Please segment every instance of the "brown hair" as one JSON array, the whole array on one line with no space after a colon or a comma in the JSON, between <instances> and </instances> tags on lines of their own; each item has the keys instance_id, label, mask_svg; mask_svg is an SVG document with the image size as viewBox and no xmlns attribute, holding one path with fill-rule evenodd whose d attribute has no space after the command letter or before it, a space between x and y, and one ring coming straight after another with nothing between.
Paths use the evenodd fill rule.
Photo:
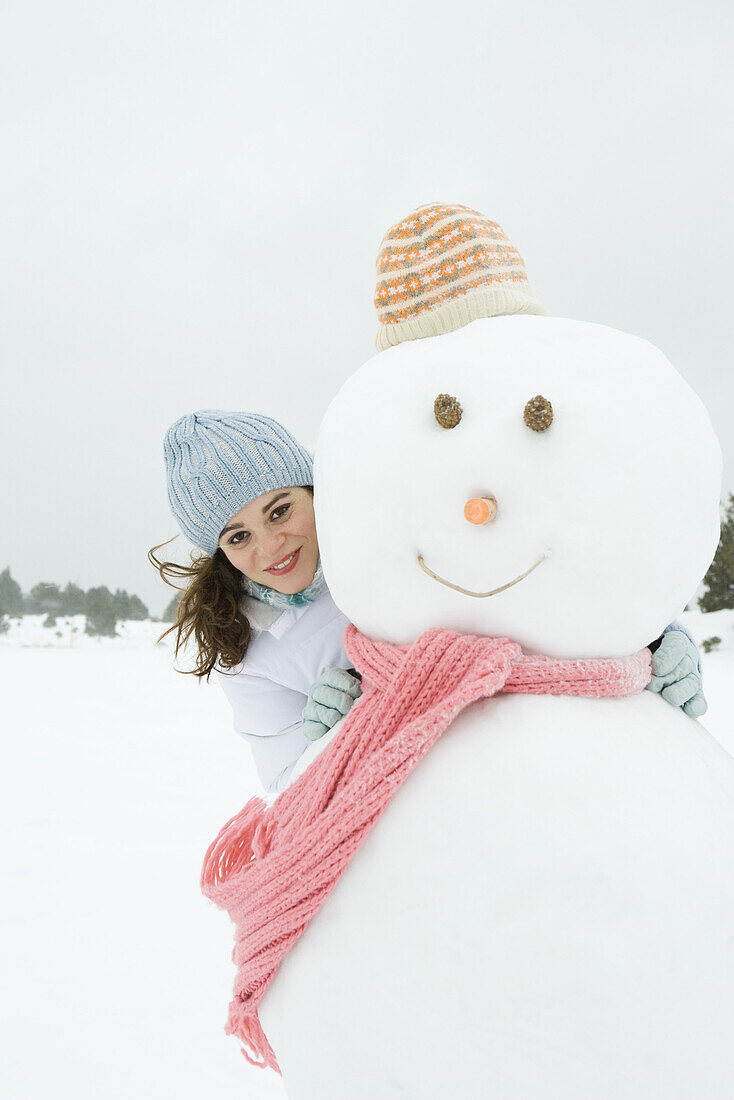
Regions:
<instances>
[{"instance_id":1,"label":"brown hair","mask_svg":"<svg viewBox=\"0 0 734 1100\"><path fill-rule=\"evenodd\" d=\"M172 632L176 632L175 654L176 658L193 635L198 650L195 668L179 671L208 678L216 663L225 669L232 669L244 659L251 637L250 624L241 606L242 594L242 573L231 564L219 547L212 556L191 554L191 565L159 560L155 553L174 539L153 547L148 552L148 558L166 584L182 592L178 605L176 620L157 640L160 641ZM184 588L168 578L190 579Z\"/></svg>"},{"instance_id":2,"label":"brown hair","mask_svg":"<svg viewBox=\"0 0 734 1100\"><path fill-rule=\"evenodd\" d=\"M217 548L213 556L191 554L191 565L159 560L155 553L174 540L170 539L148 550L148 559L166 584L182 592L177 611L176 622L158 637L159 642L172 632L176 632L175 656L179 655L193 635L197 649L196 667L178 671L208 679L215 664L224 669L233 669L244 660L251 638L251 627L242 607L242 574L228 559L221 548ZM188 579L187 586L180 586L168 578ZM302 487L313 494L313 486Z\"/></svg>"}]
</instances>

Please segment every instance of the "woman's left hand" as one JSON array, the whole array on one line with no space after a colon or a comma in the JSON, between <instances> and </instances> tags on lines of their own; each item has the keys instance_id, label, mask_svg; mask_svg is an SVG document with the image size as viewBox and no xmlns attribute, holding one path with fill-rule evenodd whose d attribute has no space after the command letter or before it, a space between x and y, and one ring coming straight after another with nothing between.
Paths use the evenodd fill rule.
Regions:
<instances>
[{"instance_id":1,"label":"woman's left hand","mask_svg":"<svg viewBox=\"0 0 734 1100\"><path fill-rule=\"evenodd\" d=\"M325 670L312 686L309 692L307 704L302 713L302 729L307 740L314 741L322 737L343 717L347 714L354 702L362 694L359 679L345 669L334 668Z\"/></svg>"},{"instance_id":2,"label":"woman's left hand","mask_svg":"<svg viewBox=\"0 0 734 1100\"><path fill-rule=\"evenodd\" d=\"M682 707L685 713L694 718L699 717L708 711L707 704L702 688L702 679L698 668L699 656L697 647L685 633L674 629L665 633L652 657L652 678L646 689L661 694L664 699L673 706Z\"/></svg>"}]
</instances>

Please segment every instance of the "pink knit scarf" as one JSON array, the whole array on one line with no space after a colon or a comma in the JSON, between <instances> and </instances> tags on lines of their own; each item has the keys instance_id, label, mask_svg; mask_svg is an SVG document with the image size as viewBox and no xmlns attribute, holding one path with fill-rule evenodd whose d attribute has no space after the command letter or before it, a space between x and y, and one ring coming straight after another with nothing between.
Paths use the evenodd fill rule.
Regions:
<instances>
[{"instance_id":1,"label":"pink knit scarf","mask_svg":"<svg viewBox=\"0 0 734 1100\"><path fill-rule=\"evenodd\" d=\"M239 1037L254 1057L242 1050L250 1063L279 1070L256 1011L284 956L306 928L350 862L352 856L405 778L461 711L471 702L500 692L594 696L626 696L642 691L650 679L651 657L648 648L629 658L568 660L526 655L512 640L430 629L407 647L372 641L349 625L344 640L346 650L363 679L363 693L345 719L337 737L269 809L256 797L225 825L205 855L201 884L204 894L229 913L235 924L234 960L237 971L226 1031Z\"/></svg>"}]
</instances>

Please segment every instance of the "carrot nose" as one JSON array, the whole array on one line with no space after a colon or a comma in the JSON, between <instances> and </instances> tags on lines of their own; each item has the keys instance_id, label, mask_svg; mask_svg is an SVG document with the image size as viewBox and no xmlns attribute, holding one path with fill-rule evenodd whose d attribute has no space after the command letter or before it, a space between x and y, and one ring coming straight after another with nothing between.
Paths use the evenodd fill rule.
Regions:
<instances>
[{"instance_id":1,"label":"carrot nose","mask_svg":"<svg viewBox=\"0 0 734 1100\"><path fill-rule=\"evenodd\" d=\"M478 525L493 521L496 517L498 508L496 500L492 497L488 498L473 498L467 501L464 508L464 514L466 519L471 523Z\"/></svg>"}]
</instances>

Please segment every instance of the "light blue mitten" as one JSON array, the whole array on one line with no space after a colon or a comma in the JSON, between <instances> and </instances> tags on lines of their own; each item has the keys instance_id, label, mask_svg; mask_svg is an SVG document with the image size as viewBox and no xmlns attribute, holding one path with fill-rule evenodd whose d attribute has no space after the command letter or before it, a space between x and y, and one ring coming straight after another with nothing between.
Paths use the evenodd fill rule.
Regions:
<instances>
[{"instance_id":1,"label":"light blue mitten","mask_svg":"<svg viewBox=\"0 0 734 1100\"><path fill-rule=\"evenodd\" d=\"M309 690L308 701L302 713L302 729L307 740L314 741L322 737L344 716L348 713L355 700L361 695L360 681L355 675L343 669L331 668L322 673Z\"/></svg>"},{"instance_id":2,"label":"light blue mitten","mask_svg":"<svg viewBox=\"0 0 734 1100\"><path fill-rule=\"evenodd\" d=\"M685 632L673 628L664 633L657 649L652 656L652 678L646 689L655 692L659 692L666 701L674 706L682 707L685 713L694 718L699 717L707 711L707 703L703 693L698 650L695 644Z\"/></svg>"}]
</instances>

